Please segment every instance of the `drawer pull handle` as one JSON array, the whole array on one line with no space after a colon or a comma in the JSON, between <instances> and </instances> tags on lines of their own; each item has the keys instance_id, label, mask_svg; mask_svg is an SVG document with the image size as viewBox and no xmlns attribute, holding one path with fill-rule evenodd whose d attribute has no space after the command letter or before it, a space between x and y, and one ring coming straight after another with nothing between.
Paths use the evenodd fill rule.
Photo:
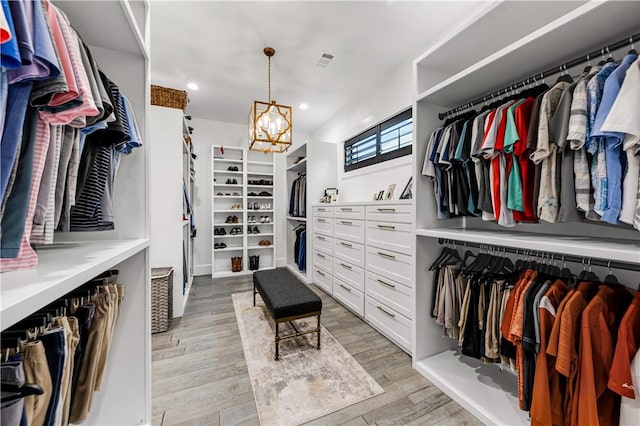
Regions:
<instances>
[{"instance_id":1,"label":"drawer pull handle","mask_svg":"<svg viewBox=\"0 0 640 426\"><path fill-rule=\"evenodd\" d=\"M389 225L382 225L378 224L377 227L382 229L386 229L395 230L395 226Z\"/></svg>"},{"instance_id":2,"label":"drawer pull handle","mask_svg":"<svg viewBox=\"0 0 640 426\"><path fill-rule=\"evenodd\" d=\"M317 220L316 218L317 222L323 222L323 223L327 221L324 219L317 218Z\"/></svg>"},{"instance_id":3,"label":"drawer pull handle","mask_svg":"<svg viewBox=\"0 0 640 426\"><path fill-rule=\"evenodd\" d=\"M341 211L352 211L352 208L341 208Z\"/></svg>"},{"instance_id":4,"label":"drawer pull handle","mask_svg":"<svg viewBox=\"0 0 640 426\"><path fill-rule=\"evenodd\" d=\"M378 282L382 284L391 288L395 288L396 286L390 283L388 283L382 280L378 279L377 280Z\"/></svg>"},{"instance_id":5,"label":"drawer pull handle","mask_svg":"<svg viewBox=\"0 0 640 426\"><path fill-rule=\"evenodd\" d=\"M321 236L317 236L317 238L324 241L325 239L326 241L325 237Z\"/></svg>"},{"instance_id":6,"label":"drawer pull handle","mask_svg":"<svg viewBox=\"0 0 640 426\"><path fill-rule=\"evenodd\" d=\"M322 211L323 212L327 210L323 208L322 208L318 208L317 211Z\"/></svg>"},{"instance_id":7,"label":"drawer pull handle","mask_svg":"<svg viewBox=\"0 0 640 426\"><path fill-rule=\"evenodd\" d=\"M326 258L326 256L322 254L318 253L317 252L317 256L324 259Z\"/></svg>"},{"instance_id":8,"label":"drawer pull handle","mask_svg":"<svg viewBox=\"0 0 640 426\"><path fill-rule=\"evenodd\" d=\"M385 253L381 252L377 252L378 255L392 259L396 260L395 259L397 258L393 255L392 255Z\"/></svg>"},{"instance_id":9,"label":"drawer pull handle","mask_svg":"<svg viewBox=\"0 0 640 426\"><path fill-rule=\"evenodd\" d=\"M317 272L319 275L324 277L326 275L324 273L318 270L317 271Z\"/></svg>"},{"instance_id":10,"label":"drawer pull handle","mask_svg":"<svg viewBox=\"0 0 640 426\"><path fill-rule=\"evenodd\" d=\"M394 318L395 316L395 314L389 312L380 306L377 306L377 310L378 309L382 312L390 317Z\"/></svg>"},{"instance_id":11,"label":"drawer pull handle","mask_svg":"<svg viewBox=\"0 0 640 426\"><path fill-rule=\"evenodd\" d=\"M347 225L351 225L354 224L350 221L341 221L342 224Z\"/></svg>"},{"instance_id":12,"label":"drawer pull handle","mask_svg":"<svg viewBox=\"0 0 640 426\"><path fill-rule=\"evenodd\" d=\"M351 270L352 268L352 267L346 264L342 263L340 265L345 268Z\"/></svg>"},{"instance_id":13,"label":"drawer pull handle","mask_svg":"<svg viewBox=\"0 0 640 426\"><path fill-rule=\"evenodd\" d=\"M351 292L351 289L348 287L344 285L340 284L340 288L341 287L346 290L346 291Z\"/></svg>"},{"instance_id":14,"label":"drawer pull handle","mask_svg":"<svg viewBox=\"0 0 640 426\"><path fill-rule=\"evenodd\" d=\"M380 212L394 212L396 211L395 208L378 208L377 210Z\"/></svg>"},{"instance_id":15,"label":"drawer pull handle","mask_svg":"<svg viewBox=\"0 0 640 426\"><path fill-rule=\"evenodd\" d=\"M346 247L352 247L352 244L347 243L343 242L340 242L340 244Z\"/></svg>"}]
</instances>

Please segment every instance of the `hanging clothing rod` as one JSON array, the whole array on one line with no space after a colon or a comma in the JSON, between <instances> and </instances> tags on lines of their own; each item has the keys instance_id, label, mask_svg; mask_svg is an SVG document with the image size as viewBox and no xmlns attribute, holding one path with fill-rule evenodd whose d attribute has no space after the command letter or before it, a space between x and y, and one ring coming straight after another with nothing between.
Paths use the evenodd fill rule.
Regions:
<instances>
[{"instance_id":1,"label":"hanging clothing rod","mask_svg":"<svg viewBox=\"0 0 640 426\"><path fill-rule=\"evenodd\" d=\"M521 85L525 85L566 70L573 67L589 61L596 58L601 55L604 56L605 54L628 45L632 45L635 41L640 41L640 32L629 37L604 47L599 50L594 51L552 68L507 86L490 94L479 97L465 104L443 113L438 114L439 119L442 120L448 117L454 117L460 113L467 110L475 105L507 93Z\"/></svg>"},{"instance_id":2,"label":"hanging clothing rod","mask_svg":"<svg viewBox=\"0 0 640 426\"><path fill-rule=\"evenodd\" d=\"M635 264L617 261L612 261L584 256L578 256L561 254L554 252L524 249L520 249L516 248L491 244L483 244L457 240L439 238L439 244L453 244L465 247L482 248L499 248L498 252L503 252L512 253L520 255L533 255L542 259L559 260L564 262L579 263L592 266L603 266L612 269L622 269L632 271L640 271L640 264Z\"/></svg>"}]
</instances>

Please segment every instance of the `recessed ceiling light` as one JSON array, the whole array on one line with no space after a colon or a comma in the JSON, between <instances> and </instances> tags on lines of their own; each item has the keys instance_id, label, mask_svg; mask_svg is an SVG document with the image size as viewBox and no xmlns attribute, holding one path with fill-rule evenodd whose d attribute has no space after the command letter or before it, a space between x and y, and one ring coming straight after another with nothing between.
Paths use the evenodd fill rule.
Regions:
<instances>
[{"instance_id":1,"label":"recessed ceiling light","mask_svg":"<svg viewBox=\"0 0 640 426\"><path fill-rule=\"evenodd\" d=\"M199 88L200 87L196 84L197 83L191 82L187 84L187 88L193 90L198 90Z\"/></svg>"},{"instance_id":2,"label":"recessed ceiling light","mask_svg":"<svg viewBox=\"0 0 640 426\"><path fill-rule=\"evenodd\" d=\"M299 106L300 109L303 110L307 110L309 108L308 104L304 103L301 103Z\"/></svg>"}]
</instances>

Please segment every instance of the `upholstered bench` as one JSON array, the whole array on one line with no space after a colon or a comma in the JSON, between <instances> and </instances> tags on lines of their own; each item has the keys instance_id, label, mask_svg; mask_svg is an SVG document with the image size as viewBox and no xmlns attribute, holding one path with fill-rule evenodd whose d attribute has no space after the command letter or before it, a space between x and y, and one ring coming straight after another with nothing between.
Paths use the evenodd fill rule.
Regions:
<instances>
[{"instance_id":1,"label":"upholstered bench","mask_svg":"<svg viewBox=\"0 0 640 426\"><path fill-rule=\"evenodd\" d=\"M259 293L275 323L275 360L279 360L279 341L312 333L317 333L317 349L320 350L320 321L322 305L321 299L310 289L287 270L283 268L279 269L254 272L253 277L254 288L253 293L253 305L256 305L256 293ZM293 321L298 319L317 316L317 327L306 331L298 330ZM279 323L289 322L296 333L283 336L279 334Z\"/></svg>"}]
</instances>

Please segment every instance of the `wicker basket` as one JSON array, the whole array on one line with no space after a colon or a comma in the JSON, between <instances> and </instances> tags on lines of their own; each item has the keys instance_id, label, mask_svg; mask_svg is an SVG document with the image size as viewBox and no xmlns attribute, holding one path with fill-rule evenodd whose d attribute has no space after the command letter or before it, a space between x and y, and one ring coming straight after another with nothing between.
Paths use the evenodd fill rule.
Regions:
<instances>
[{"instance_id":1,"label":"wicker basket","mask_svg":"<svg viewBox=\"0 0 640 426\"><path fill-rule=\"evenodd\" d=\"M187 107L188 99L188 92L154 85L151 85L151 104L161 106L183 110Z\"/></svg>"},{"instance_id":2,"label":"wicker basket","mask_svg":"<svg viewBox=\"0 0 640 426\"><path fill-rule=\"evenodd\" d=\"M167 267L163 268L151 268L151 299L151 332L154 333L164 332L168 330L172 320L173 314L173 267Z\"/></svg>"}]
</instances>

